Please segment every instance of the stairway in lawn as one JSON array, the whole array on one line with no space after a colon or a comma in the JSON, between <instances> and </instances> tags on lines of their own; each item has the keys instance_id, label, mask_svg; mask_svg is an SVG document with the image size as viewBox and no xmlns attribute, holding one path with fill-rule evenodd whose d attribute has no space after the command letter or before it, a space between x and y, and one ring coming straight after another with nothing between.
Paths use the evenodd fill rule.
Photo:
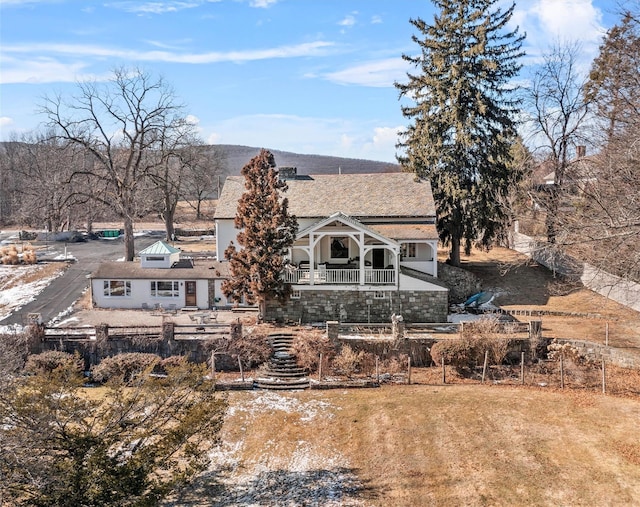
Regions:
<instances>
[{"instance_id":1,"label":"stairway in lawn","mask_svg":"<svg viewBox=\"0 0 640 507\"><path fill-rule=\"evenodd\" d=\"M309 388L309 379L306 375L304 370L298 366L295 355L292 352L293 334L273 334L268 337L273 350L273 353L267 364L267 371L259 378L255 379L254 386L257 388L277 390L300 389L305 389Z\"/></svg>"}]
</instances>

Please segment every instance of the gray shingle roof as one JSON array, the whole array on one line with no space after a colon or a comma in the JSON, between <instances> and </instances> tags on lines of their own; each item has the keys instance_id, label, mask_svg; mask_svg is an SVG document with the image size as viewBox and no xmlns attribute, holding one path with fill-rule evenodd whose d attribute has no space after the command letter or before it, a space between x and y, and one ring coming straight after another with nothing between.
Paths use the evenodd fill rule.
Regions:
<instances>
[{"instance_id":1,"label":"gray shingle roof","mask_svg":"<svg viewBox=\"0 0 640 507\"><path fill-rule=\"evenodd\" d=\"M168 268L142 268L138 262L125 262L111 261L101 263L96 271L91 274L91 278L98 279L135 279L178 280L217 279L225 278L229 276L229 263L223 263L216 261L196 261L195 266L186 268L182 267Z\"/></svg>"},{"instance_id":2,"label":"gray shingle roof","mask_svg":"<svg viewBox=\"0 0 640 507\"><path fill-rule=\"evenodd\" d=\"M300 176L296 179L287 181L288 189L285 195L289 200L289 212L299 218L322 218L339 211L355 218L384 217L435 217L435 206L429 182L418 178L412 173L377 173L375 174L345 174ZM215 219L227 219L235 217L237 203L244 191L244 178L240 176L231 176L226 179L215 213Z\"/></svg>"},{"instance_id":3,"label":"gray shingle roof","mask_svg":"<svg viewBox=\"0 0 640 507\"><path fill-rule=\"evenodd\" d=\"M383 236L397 240L415 240L438 239L438 234L435 225L431 224L373 224L368 227Z\"/></svg>"}]
</instances>

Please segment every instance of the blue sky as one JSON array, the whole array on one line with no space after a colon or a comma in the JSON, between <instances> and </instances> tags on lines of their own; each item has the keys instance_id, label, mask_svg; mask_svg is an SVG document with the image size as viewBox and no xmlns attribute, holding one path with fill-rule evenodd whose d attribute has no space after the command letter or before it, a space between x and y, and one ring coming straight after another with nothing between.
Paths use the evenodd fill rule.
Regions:
<instances>
[{"instance_id":1,"label":"blue sky","mask_svg":"<svg viewBox=\"0 0 640 507\"><path fill-rule=\"evenodd\" d=\"M137 67L166 79L197 125L203 141L211 143L238 144L296 152L359 158L395 162L397 131L407 124L401 113L394 81L405 82L408 69L400 55L416 53L409 17L432 20L433 6L429 0L211 0L149 1L109 0L101 2L70 0L0 0L0 141L37 127L45 118L37 112L43 96L59 94L68 97L74 93L78 81L107 79L115 67ZM562 39L581 42L586 69L606 29L615 23L614 0L517 0L513 23L527 33L525 67L530 70L551 43Z\"/></svg>"}]
</instances>

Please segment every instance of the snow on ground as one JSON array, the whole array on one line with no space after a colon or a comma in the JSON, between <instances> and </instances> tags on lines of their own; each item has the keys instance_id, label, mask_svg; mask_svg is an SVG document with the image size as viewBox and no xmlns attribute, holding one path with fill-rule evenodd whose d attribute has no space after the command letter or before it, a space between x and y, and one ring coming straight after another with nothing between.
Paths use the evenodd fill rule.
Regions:
<instances>
[{"instance_id":1,"label":"snow on ground","mask_svg":"<svg viewBox=\"0 0 640 507\"><path fill-rule=\"evenodd\" d=\"M328 445L318 446L302 440L294 442L281 442L278 434L274 434L272 439L265 441L260 454L257 458L243 459L245 440L236 440L223 436L223 444L211 454L212 464L209 472L219 483L212 495L206 499L206 505L221 507L226 506L288 506L301 505L331 507L362 507L367 504L357 496L362 487L361 482L351 468L346 457ZM300 424L309 427L309 431L313 431L313 426L323 419L332 419L335 407L321 400L300 401L295 394L262 391L245 393L243 397L235 400L228 412L228 417L247 428L255 423L257 414L269 411L300 415Z\"/></svg>"},{"instance_id":2,"label":"snow on ground","mask_svg":"<svg viewBox=\"0 0 640 507\"><path fill-rule=\"evenodd\" d=\"M0 265L0 322L7 317L13 312L35 299L50 282L58 276L62 276L62 271L56 275L25 282L23 280L30 279L43 267L36 265L22 265L12 266ZM0 332L2 331L4 326L0 326Z\"/></svg>"}]
</instances>

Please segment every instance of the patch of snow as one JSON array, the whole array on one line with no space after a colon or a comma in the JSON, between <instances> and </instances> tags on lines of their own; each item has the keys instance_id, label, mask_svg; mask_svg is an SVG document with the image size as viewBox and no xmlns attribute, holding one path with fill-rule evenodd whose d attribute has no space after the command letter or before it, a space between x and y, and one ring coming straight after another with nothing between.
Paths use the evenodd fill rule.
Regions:
<instances>
[{"instance_id":1,"label":"patch of snow","mask_svg":"<svg viewBox=\"0 0 640 507\"><path fill-rule=\"evenodd\" d=\"M52 280L62 275L62 271L56 275L45 278L38 279L30 282L22 282L22 280L32 276L36 272L43 268L36 265L20 266L3 266L0 266L0 321L7 317L12 313L31 301L47 287Z\"/></svg>"},{"instance_id":2,"label":"patch of snow","mask_svg":"<svg viewBox=\"0 0 640 507\"><path fill-rule=\"evenodd\" d=\"M304 440L294 441L292 450L284 450L282 442L276 437L262 442L260 455L248 459L243 457L244 439L233 441L223 438L223 443L209 455L211 462L210 472L215 475L219 485L216 492L208 500L208 506L236 506L257 507L270 505L293 506L302 505L330 507L348 506L359 507L367 504L357 496L362 484L343 453L328 444L318 446ZM254 393L228 409L229 417L241 412L247 415L240 428L244 430L255 423L255 415L266 410L272 410L301 414L301 420L312 414L311 418L332 416L331 404L317 400L301 401L296 396L266 391Z\"/></svg>"}]
</instances>

